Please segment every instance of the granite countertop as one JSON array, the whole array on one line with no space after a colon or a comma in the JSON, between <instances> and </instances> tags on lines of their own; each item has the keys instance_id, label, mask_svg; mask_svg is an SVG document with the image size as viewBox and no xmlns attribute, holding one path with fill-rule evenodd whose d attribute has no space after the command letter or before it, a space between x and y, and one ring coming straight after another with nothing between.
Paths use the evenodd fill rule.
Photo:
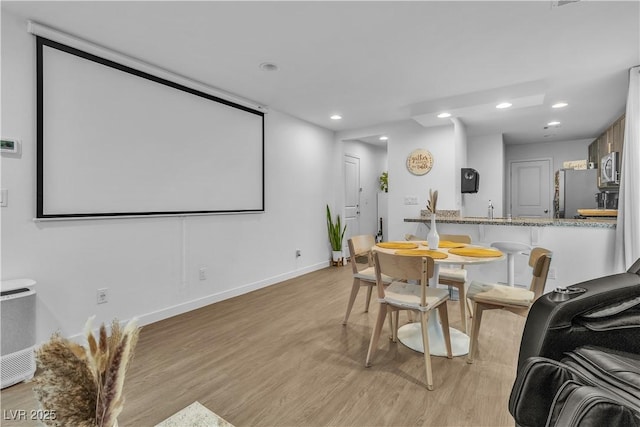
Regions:
<instances>
[{"instance_id":1,"label":"granite countertop","mask_svg":"<svg viewBox=\"0 0 640 427\"><path fill-rule=\"evenodd\" d=\"M566 219L530 218L514 218L510 219L504 218L499 218L489 219L485 217L465 217L445 215L436 215L436 222L441 223L490 225L544 227L549 226L572 227L607 228L615 228L618 221L614 218ZM405 218L403 222L429 222L431 217L423 216L418 218Z\"/></svg>"}]
</instances>

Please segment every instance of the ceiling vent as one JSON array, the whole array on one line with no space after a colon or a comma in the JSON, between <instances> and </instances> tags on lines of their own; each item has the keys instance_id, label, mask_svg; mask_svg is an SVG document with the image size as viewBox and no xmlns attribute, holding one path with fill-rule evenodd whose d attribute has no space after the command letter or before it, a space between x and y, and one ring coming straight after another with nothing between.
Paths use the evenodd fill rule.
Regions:
<instances>
[{"instance_id":1,"label":"ceiling vent","mask_svg":"<svg viewBox=\"0 0 640 427\"><path fill-rule=\"evenodd\" d=\"M551 2L553 8L554 7L558 7L573 3L576 3L580 1L581 0L555 0Z\"/></svg>"}]
</instances>

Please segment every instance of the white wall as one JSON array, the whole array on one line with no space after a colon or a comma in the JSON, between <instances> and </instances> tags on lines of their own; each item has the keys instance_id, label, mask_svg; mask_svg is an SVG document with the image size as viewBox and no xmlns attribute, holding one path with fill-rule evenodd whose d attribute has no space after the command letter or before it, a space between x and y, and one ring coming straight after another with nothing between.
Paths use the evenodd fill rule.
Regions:
<instances>
[{"instance_id":1,"label":"white wall","mask_svg":"<svg viewBox=\"0 0 640 427\"><path fill-rule=\"evenodd\" d=\"M430 189L438 191L437 210L454 210L459 209L456 203L457 195L460 191L459 187L456 188L456 175L461 172L454 167L455 163L454 130L453 125L427 128L409 122L406 127L398 130L388 144L389 180L389 240L403 240L406 233L415 233L415 224L404 223L404 218L411 217L419 217L421 210L426 209ZM417 176L410 173L406 167L406 158L414 149L423 148L430 151L434 160L432 170L425 175ZM418 205L405 205L404 201L406 196L415 196L418 200Z\"/></svg>"},{"instance_id":2,"label":"white wall","mask_svg":"<svg viewBox=\"0 0 640 427\"><path fill-rule=\"evenodd\" d=\"M462 195L462 216L487 216L488 201L491 200L494 206L494 216L503 217L509 211L508 207L510 202L508 169L510 162L531 159L552 158L552 173L561 168L564 161L586 159L588 146L592 139L544 143L513 145L503 145L503 138L501 134L467 137L467 167L476 169L480 175L479 193L471 193Z\"/></svg>"},{"instance_id":3,"label":"white wall","mask_svg":"<svg viewBox=\"0 0 640 427\"><path fill-rule=\"evenodd\" d=\"M389 136L387 151L390 176L389 193L389 232L385 240L403 239L406 233L425 236L429 229L423 225L403 223L406 217L420 217L420 210L425 209L430 187L439 191L438 210L460 210L463 216L487 216L487 202L491 199L495 207L494 216L503 216L505 173L505 158L502 134L472 137L467 135L464 125L461 121L452 121L451 125L427 128L423 127L411 120L393 123L337 133L338 140L361 138L365 136L384 134ZM432 170L424 176L416 176L409 173L406 168L406 157L415 148L427 148L434 157L434 165ZM480 172L480 187L478 193L462 195L460 191L460 170L464 167L472 167ZM404 205L404 196L417 196L419 205Z\"/></svg>"},{"instance_id":4,"label":"white wall","mask_svg":"<svg viewBox=\"0 0 640 427\"><path fill-rule=\"evenodd\" d=\"M336 184L336 159L341 156L332 132L275 111L266 115L265 160L266 213L262 214L155 218L35 222L35 130L35 41L27 32L25 22L9 13L2 12L2 135L22 139L22 154L18 157L3 156L1 160L2 187L9 192L9 206L1 209L2 280L25 277L37 280L37 339L44 342L56 329L69 336L79 333L88 317L96 313L98 322L140 316L143 324L151 322L255 289L326 266L331 254L326 234L325 203L334 204ZM108 288L109 303L96 305L97 288ZM199 281L200 267L207 267L207 280ZM295 257L295 249L303 251L300 258ZM69 159L77 163L83 159Z\"/></svg>"},{"instance_id":5,"label":"white wall","mask_svg":"<svg viewBox=\"0 0 640 427\"><path fill-rule=\"evenodd\" d=\"M502 134L469 137L467 144L467 167L477 170L480 176L479 188L478 193L469 193L463 194L463 216L486 217L488 213L488 203L490 199L494 205L494 217L504 217L504 187L505 183L504 150Z\"/></svg>"},{"instance_id":6,"label":"white wall","mask_svg":"<svg viewBox=\"0 0 640 427\"><path fill-rule=\"evenodd\" d=\"M388 234L384 240L403 240L406 233L416 234L416 224L404 223L404 217L419 217L421 209L426 209L430 189L438 190L439 196L437 209L442 210L455 210L460 208L458 203L460 188L456 184L456 177L461 171L454 166L459 156L456 152L456 146L464 145L467 141L462 141L463 133L458 133L459 143L455 143L454 127L451 123L445 126L425 128L412 120L407 120L363 129L341 132L336 135L338 141L361 138L367 136L384 134L388 136L387 147L387 158L389 174L388 213ZM417 176L410 173L406 167L407 156L414 150L419 148L428 149L434 157L433 169L425 175ZM405 197L417 197L418 205L405 205Z\"/></svg>"},{"instance_id":7,"label":"white wall","mask_svg":"<svg viewBox=\"0 0 640 427\"><path fill-rule=\"evenodd\" d=\"M456 118L450 119L454 126L454 159L455 157L454 169L458 171L458 173L453 175L455 179L454 188L461 189L461 169L467 166L468 144L468 140L465 126L460 119ZM461 214L464 214L463 195L459 189L455 194L455 202L456 210L460 210Z\"/></svg>"}]
</instances>

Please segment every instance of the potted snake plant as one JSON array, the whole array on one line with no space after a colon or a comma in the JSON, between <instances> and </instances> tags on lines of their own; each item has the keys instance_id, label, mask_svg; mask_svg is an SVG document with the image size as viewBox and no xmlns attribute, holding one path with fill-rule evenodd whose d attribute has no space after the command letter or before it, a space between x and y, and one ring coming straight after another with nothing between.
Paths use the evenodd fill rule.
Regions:
<instances>
[{"instance_id":1,"label":"potted snake plant","mask_svg":"<svg viewBox=\"0 0 640 427\"><path fill-rule=\"evenodd\" d=\"M337 215L336 222L334 223L332 215L328 204L326 208L328 235L332 250L332 259L335 263L343 258L342 245L343 247L343 240L346 229L346 225L343 227L341 223L341 219L339 215Z\"/></svg>"}]
</instances>

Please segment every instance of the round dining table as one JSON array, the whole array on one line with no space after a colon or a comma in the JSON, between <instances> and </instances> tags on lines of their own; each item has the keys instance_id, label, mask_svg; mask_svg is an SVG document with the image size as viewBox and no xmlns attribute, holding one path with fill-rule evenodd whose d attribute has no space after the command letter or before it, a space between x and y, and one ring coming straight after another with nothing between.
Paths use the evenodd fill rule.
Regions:
<instances>
[{"instance_id":1,"label":"round dining table","mask_svg":"<svg viewBox=\"0 0 640 427\"><path fill-rule=\"evenodd\" d=\"M446 258L434 258L434 273L428 285L437 288L439 280L439 271L441 266L466 265L475 265L505 260L505 254L500 252L500 256L466 256L449 253L452 248L439 247L437 251L446 254ZM430 354L434 356L447 356L442 328L436 309L430 315L428 326L428 331ZM424 352L420 321L404 325L398 329L398 338L402 344L418 352ZM462 356L468 354L470 339L466 333L454 328L450 328L450 333L453 356ZM395 243L405 246L408 242L386 242L383 246L375 245L374 250L395 255L397 251L406 252L400 248L384 247L391 246ZM418 250L430 249L425 241L411 241L410 243L416 244ZM464 244L464 248L498 251L494 249L476 245ZM460 305L467 302L460 301Z\"/></svg>"}]
</instances>

